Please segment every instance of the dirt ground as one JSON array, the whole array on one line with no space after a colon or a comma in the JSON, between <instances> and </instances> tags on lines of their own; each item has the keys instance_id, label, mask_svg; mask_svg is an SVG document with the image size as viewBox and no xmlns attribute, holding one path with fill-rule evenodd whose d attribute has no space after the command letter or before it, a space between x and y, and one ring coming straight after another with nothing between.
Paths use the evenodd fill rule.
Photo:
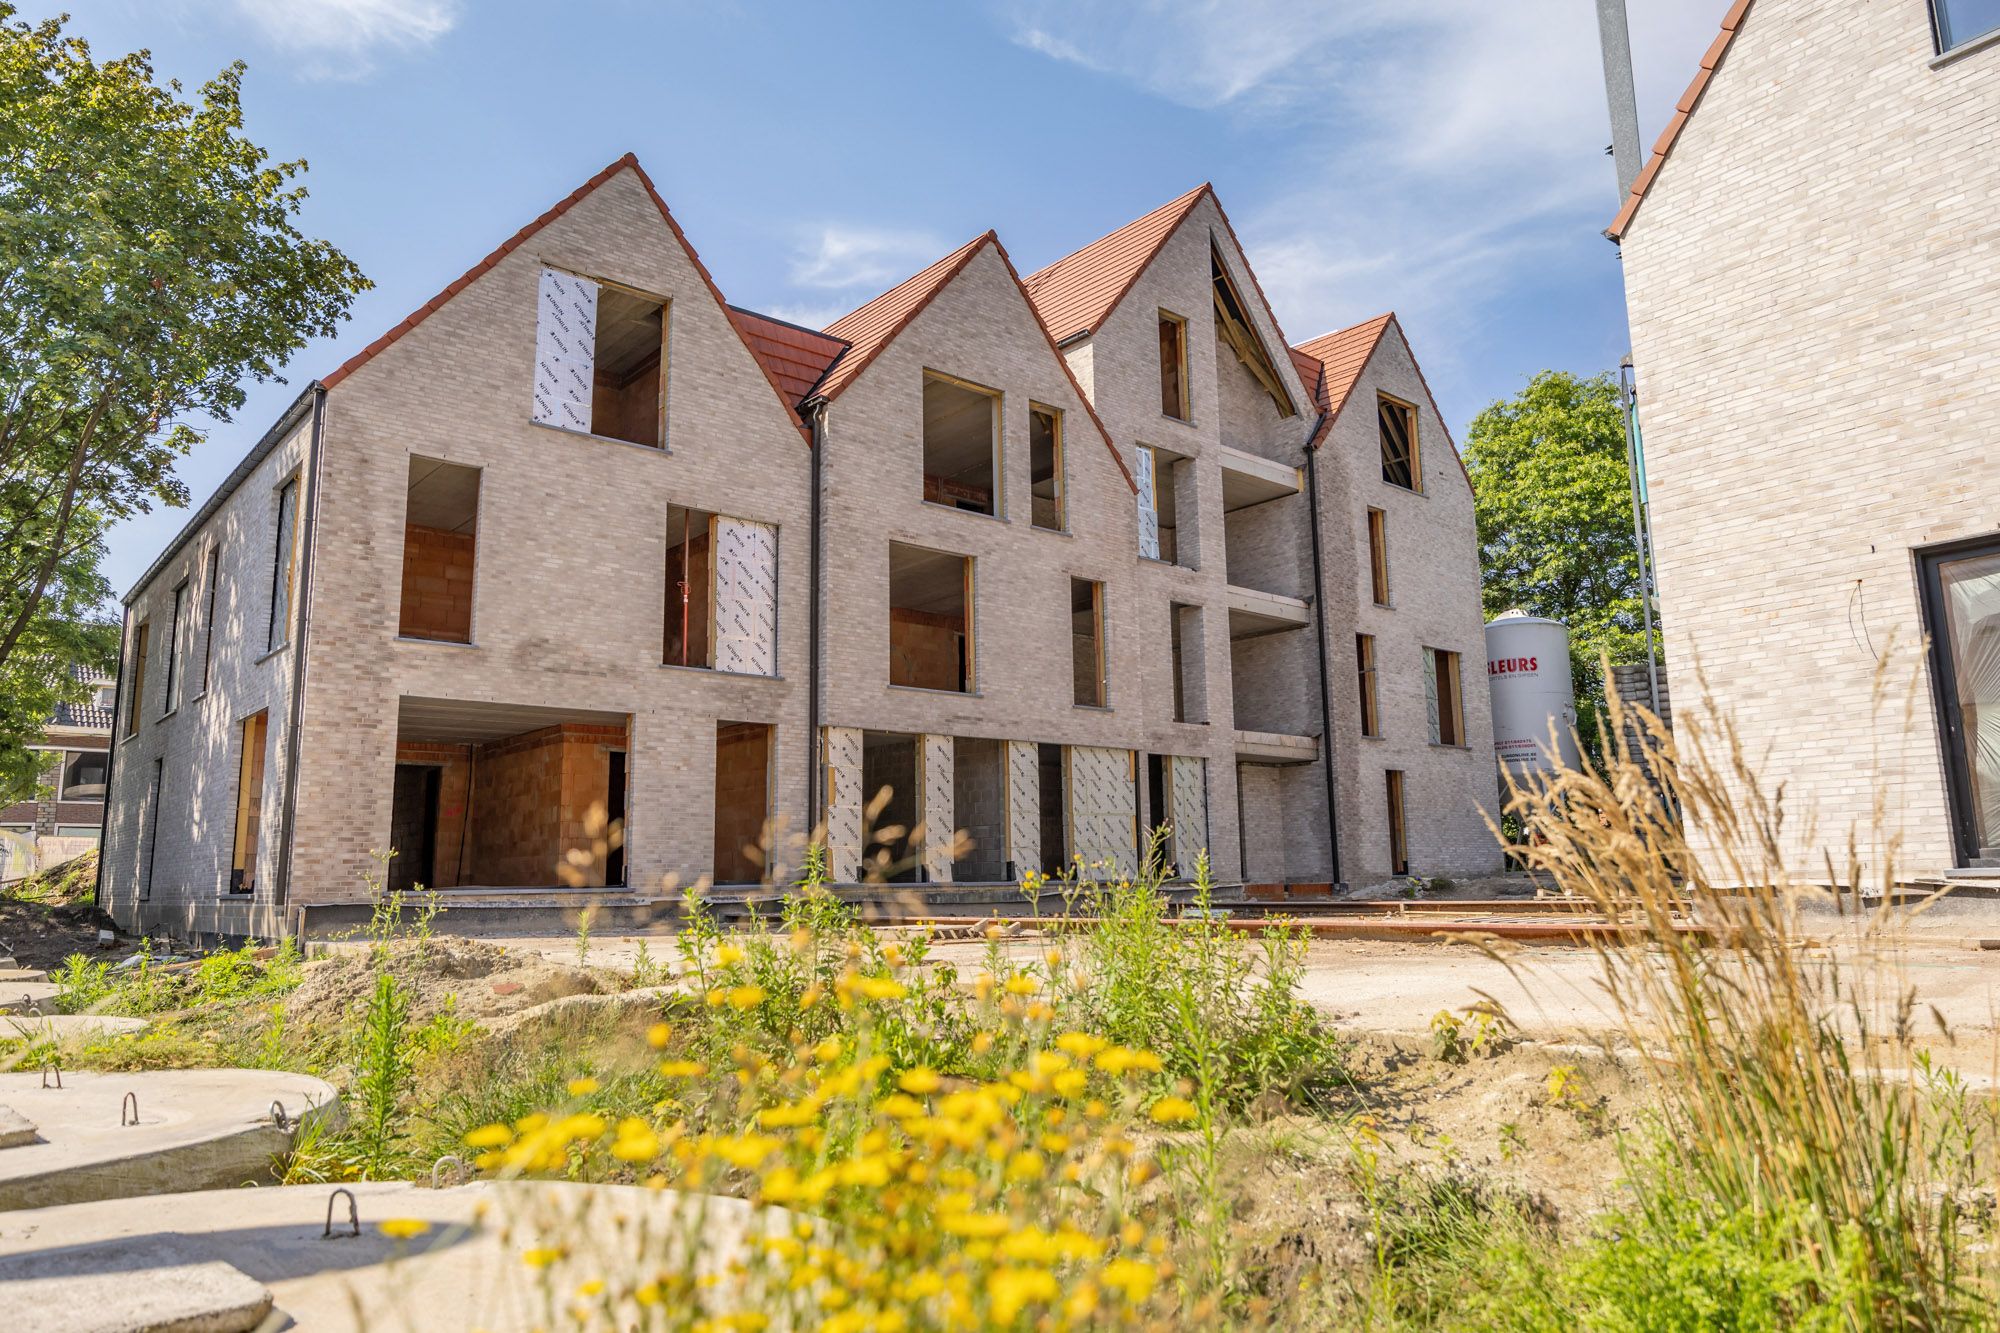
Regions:
<instances>
[{"instance_id":1,"label":"dirt ground","mask_svg":"<svg viewBox=\"0 0 2000 1333\"><path fill-rule=\"evenodd\" d=\"M12 955L20 967L54 971L70 954L81 953L93 959L116 960L130 949L100 950L97 931L113 926L111 920L88 902L49 904L25 902L12 898L0 898L0 955Z\"/></svg>"},{"instance_id":2,"label":"dirt ground","mask_svg":"<svg viewBox=\"0 0 2000 1333\"><path fill-rule=\"evenodd\" d=\"M627 978L613 971L562 961L533 950L510 949L488 941L439 936L421 944L409 941L396 945L391 969L410 1000L412 1022L420 1025L447 1011L487 1026L532 1006L571 995L612 993L623 988ZM355 946L307 964L302 984L284 999L285 1021L307 1028L332 1028L351 1021L354 1010L368 995L375 982L368 950Z\"/></svg>"}]
</instances>

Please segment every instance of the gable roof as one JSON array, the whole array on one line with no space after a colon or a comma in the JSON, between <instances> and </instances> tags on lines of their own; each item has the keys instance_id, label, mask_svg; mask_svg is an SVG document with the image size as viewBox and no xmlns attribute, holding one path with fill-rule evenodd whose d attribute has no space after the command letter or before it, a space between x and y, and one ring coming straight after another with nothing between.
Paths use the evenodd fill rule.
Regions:
<instances>
[{"instance_id":1,"label":"gable roof","mask_svg":"<svg viewBox=\"0 0 2000 1333\"><path fill-rule=\"evenodd\" d=\"M319 382L330 390L402 337L539 232L609 180L628 168L636 175L725 317L731 313L721 292L635 155L629 152L614 161L519 231L385 334L374 340ZM790 420L803 432L807 429L772 368L757 354L742 326L732 318L730 322L768 381Z\"/></svg>"},{"instance_id":2,"label":"gable roof","mask_svg":"<svg viewBox=\"0 0 2000 1333\"><path fill-rule=\"evenodd\" d=\"M997 244L997 233L989 230L826 327L825 334L846 341L849 350L833 366L819 386L818 395L830 401L847 387L970 261L975 254L989 242Z\"/></svg>"},{"instance_id":3,"label":"gable roof","mask_svg":"<svg viewBox=\"0 0 2000 1333\"><path fill-rule=\"evenodd\" d=\"M1377 347L1392 328L1402 343L1433 411L1443 428L1447 444L1470 488L1469 474L1421 368L1393 311L1352 327L1331 332L1290 349L1302 377L1313 390L1322 418L1307 447L1316 450L1331 431ZM1317 366L1317 376L1309 372Z\"/></svg>"},{"instance_id":4,"label":"gable roof","mask_svg":"<svg viewBox=\"0 0 2000 1333\"><path fill-rule=\"evenodd\" d=\"M1705 54L1693 79L1677 104L1675 112L1656 142L1648 162L1635 178L1623 206L1604 234L1615 242L1622 240L1647 192L1702 97L1743 23L1752 0L1736 0L1722 20L1719 34Z\"/></svg>"},{"instance_id":5,"label":"gable roof","mask_svg":"<svg viewBox=\"0 0 2000 1333\"><path fill-rule=\"evenodd\" d=\"M827 327L824 335L845 341L849 346L823 377L813 395L829 402L851 384L872 362L989 243L1022 296L1024 306L1044 338L1049 351L1103 441L1121 475L1136 495L1137 484L1037 308L997 234L991 229Z\"/></svg>"},{"instance_id":6,"label":"gable roof","mask_svg":"<svg viewBox=\"0 0 2000 1333\"><path fill-rule=\"evenodd\" d=\"M1043 321L1058 343L1100 328L1169 237L1203 197L1214 194L1212 184L1205 183L1027 277L1024 286Z\"/></svg>"},{"instance_id":7,"label":"gable roof","mask_svg":"<svg viewBox=\"0 0 2000 1333\"><path fill-rule=\"evenodd\" d=\"M839 338L733 305L728 313L753 353L794 405L805 400L851 344Z\"/></svg>"}]
</instances>

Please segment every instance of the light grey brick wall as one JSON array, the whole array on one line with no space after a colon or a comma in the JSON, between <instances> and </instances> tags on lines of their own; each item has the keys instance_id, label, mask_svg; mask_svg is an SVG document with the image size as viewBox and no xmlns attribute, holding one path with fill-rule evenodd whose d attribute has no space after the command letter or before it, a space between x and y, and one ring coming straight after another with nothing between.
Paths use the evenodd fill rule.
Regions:
<instances>
[{"instance_id":1,"label":"light grey brick wall","mask_svg":"<svg viewBox=\"0 0 2000 1333\"><path fill-rule=\"evenodd\" d=\"M1931 873L1954 862L1929 672L1915 651L1922 635L1915 548L2000 531L1992 484L2000 443L2000 237L1992 202L2000 171L2000 50L1986 49L1936 67L1923 4L1856 5L1830 0L1757 0L1622 242L1666 632L1680 738L1732 721L1765 786L1786 788L1793 868L1823 874L1819 848L1843 845L1851 828L1880 866L1889 837L1899 838L1898 870ZM1872 817L1877 794L1887 801L1883 825ZM1886 698L1872 687L1886 658Z\"/></svg>"},{"instance_id":2,"label":"light grey brick wall","mask_svg":"<svg viewBox=\"0 0 2000 1333\"><path fill-rule=\"evenodd\" d=\"M632 890L652 893L705 876L713 859L715 731L718 720L773 724L773 808L795 837L807 829L806 773L813 751L805 734L809 448L634 173L626 170L599 187L329 393L313 653L306 691L294 902L358 899L371 851L387 843L399 700L403 696L559 707L632 716L626 860ZM668 298L667 451L565 432L530 422L539 271L546 264ZM661 666L670 503L779 526L778 677L738 676ZM482 469L472 646L397 639L407 466L412 453Z\"/></svg>"},{"instance_id":3,"label":"light grey brick wall","mask_svg":"<svg viewBox=\"0 0 2000 1333\"><path fill-rule=\"evenodd\" d=\"M312 500L308 464L310 417L276 446L158 574L139 589L128 608L121 706L102 854L102 905L126 929L276 936L282 924L273 907L285 786L291 761L289 724L297 645L289 628L276 648L269 645L280 489L288 479L299 479L299 547ZM255 892L230 894L243 721L261 710L269 713ZM173 589L185 580L189 589L179 632L180 704L169 713L167 690ZM149 892L142 901L148 795L156 760L162 777ZM143 699L132 699L138 625L151 624ZM209 625L209 551L218 555L212 634ZM139 708L140 730L128 736L125 712ZM203 687L205 649L213 654ZM295 583L294 617L304 589Z\"/></svg>"}]
</instances>

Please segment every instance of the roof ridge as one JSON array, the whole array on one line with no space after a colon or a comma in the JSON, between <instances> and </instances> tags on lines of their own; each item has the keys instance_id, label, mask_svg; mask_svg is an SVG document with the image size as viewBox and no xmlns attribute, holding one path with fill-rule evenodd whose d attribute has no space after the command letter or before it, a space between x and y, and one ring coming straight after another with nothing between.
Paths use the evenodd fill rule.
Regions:
<instances>
[{"instance_id":1,"label":"roof ridge","mask_svg":"<svg viewBox=\"0 0 2000 1333\"><path fill-rule=\"evenodd\" d=\"M1099 328L1107 320L1201 199L1214 196L1213 183L1205 182L1033 273L1022 284L1058 343ZM1136 256L1118 254L1119 243L1156 228L1159 233ZM1099 272L1084 260L1095 252L1111 258ZM1074 282L1059 292L1061 280L1074 275ZM1104 289L1113 282L1117 285L1106 300Z\"/></svg>"},{"instance_id":2,"label":"roof ridge","mask_svg":"<svg viewBox=\"0 0 2000 1333\"><path fill-rule=\"evenodd\" d=\"M1647 193L1731 46L1745 19L1752 0L1736 0L1721 21L1719 34L1704 55L1698 70L1676 105L1676 110L1656 142L1648 161L1635 178L1619 211L1604 234L1614 242L1621 242Z\"/></svg>"},{"instance_id":3,"label":"roof ridge","mask_svg":"<svg viewBox=\"0 0 2000 1333\"><path fill-rule=\"evenodd\" d=\"M937 292L950 282L987 243L998 244L997 233L991 228L826 326L824 334L849 343L813 392L829 401L838 395L926 308ZM890 316L880 327L874 327L862 317L873 309ZM899 301L909 303L898 310Z\"/></svg>"},{"instance_id":4,"label":"roof ridge","mask_svg":"<svg viewBox=\"0 0 2000 1333\"><path fill-rule=\"evenodd\" d=\"M1180 195L1117 227L1061 256L1029 274L1023 279L1024 285L1030 285L1052 269L1153 215L1213 188L1211 182L1203 182Z\"/></svg>"}]
</instances>

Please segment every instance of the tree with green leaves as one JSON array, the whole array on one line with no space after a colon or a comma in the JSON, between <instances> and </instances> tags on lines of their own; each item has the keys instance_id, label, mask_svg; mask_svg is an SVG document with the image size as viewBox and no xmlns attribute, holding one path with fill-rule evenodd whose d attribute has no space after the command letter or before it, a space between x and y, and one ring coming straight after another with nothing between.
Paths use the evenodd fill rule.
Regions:
<instances>
[{"instance_id":1,"label":"tree with green leaves","mask_svg":"<svg viewBox=\"0 0 2000 1333\"><path fill-rule=\"evenodd\" d=\"M1492 403L1471 422L1463 456L1474 487L1484 607L1489 619L1515 607L1568 625L1580 723L1587 749L1596 750L1595 713L1605 698L1599 654L1618 664L1644 660L1645 649L1640 570L1635 542L1623 412L1615 379L1608 373L1587 378L1552 369L1535 375L1517 396Z\"/></svg>"},{"instance_id":2,"label":"tree with green leaves","mask_svg":"<svg viewBox=\"0 0 2000 1333\"><path fill-rule=\"evenodd\" d=\"M189 102L177 82L156 83L146 51L98 63L82 40L64 35L60 21L14 22L15 6L0 2L0 674L20 655L44 653L50 620L104 600L109 591L97 570L105 528L152 505L188 502L173 463L204 439L204 422L227 421L244 400L243 381L277 379L279 366L310 339L332 334L368 281L342 252L297 230L304 162L276 163L241 134L241 63L222 71Z\"/></svg>"}]
</instances>

